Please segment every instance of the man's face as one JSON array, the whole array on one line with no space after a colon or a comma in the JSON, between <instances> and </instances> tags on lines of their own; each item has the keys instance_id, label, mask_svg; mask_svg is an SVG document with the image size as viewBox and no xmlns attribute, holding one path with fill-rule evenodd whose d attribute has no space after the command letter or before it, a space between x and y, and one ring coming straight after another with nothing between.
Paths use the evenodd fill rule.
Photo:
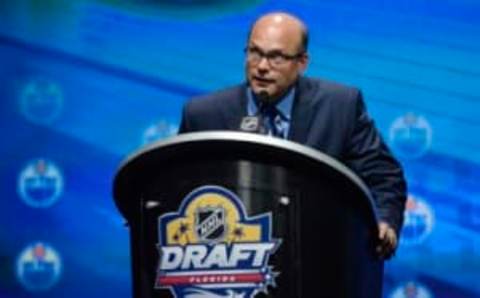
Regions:
<instances>
[{"instance_id":1,"label":"man's face","mask_svg":"<svg viewBox=\"0 0 480 298\"><path fill-rule=\"evenodd\" d=\"M306 54L298 55L301 51L302 31L298 28L283 24L263 22L265 23L257 23L252 30L249 41L247 45L246 72L247 79L254 94L259 95L269 101L274 101L283 95L296 80L301 73L305 70L308 58ZM280 63L275 63L275 57L279 54L289 58ZM255 56L256 60L251 58Z\"/></svg>"}]
</instances>

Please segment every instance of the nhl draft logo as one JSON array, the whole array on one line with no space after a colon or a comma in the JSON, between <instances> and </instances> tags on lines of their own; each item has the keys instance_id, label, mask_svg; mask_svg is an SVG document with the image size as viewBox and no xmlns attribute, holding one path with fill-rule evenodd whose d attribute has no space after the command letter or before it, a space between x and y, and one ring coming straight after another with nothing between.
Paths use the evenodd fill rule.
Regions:
<instances>
[{"instance_id":1,"label":"nhl draft logo","mask_svg":"<svg viewBox=\"0 0 480 298\"><path fill-rule=\"evenodd\" d=\"M169 213L160 216L158 220L159 242L157 246L159 254L159 260L155 288L160 289L164 288L169 289L175 297L196 298L205 297L244 298L253 297L260 292L268 293L268 286L276 287L275 278L279 273L273 271L268 262L270 257L280 245L280 239L271 239L271 213L266 213L251 217L247 216L244 206L239 198L232 192L222 187L216 186L204 186L194 190L184 198L177 212Z\"/></svg>"}]
</instances>

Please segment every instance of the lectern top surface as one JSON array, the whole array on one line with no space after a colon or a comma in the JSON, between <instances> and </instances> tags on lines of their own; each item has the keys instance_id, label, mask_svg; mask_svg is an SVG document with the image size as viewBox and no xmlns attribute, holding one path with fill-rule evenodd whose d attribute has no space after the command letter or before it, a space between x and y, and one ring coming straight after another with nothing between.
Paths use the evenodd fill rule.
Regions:
<instances>
[{"instance_id":1,"label":"lectern top surface","mask_svg":"<svg viewBox=\"0 0 480 298\"><path fill-rule=\"evenodd\" d=\"M196 132L183 134L156 142L142 148L128 156L121 164L116 175L114 185L114 195L116 200L122 200L122 197L126 195L124 191L130 187L125 186L125 181L122 177L137 175L138 167L133 165L143 164L153 157L168 151L172 154L172 149L183 148L196 148L208 144L212 144L212 146L224 146L234 144L239 151L246 147L257 146L264 152L269 150L273 152L287 152L290 156L294 156L316 162L333 170L353 182L365 195L368 200L372 210L375 210L373 201L370 192L364 182L351 170L339 161L319 151L301 144L278 138L250 133L231 131L210 131L206 132Z\"/></svg>"},{"instance_id":2,"label":"lectern top surface","mask_svg":"<svg viewBox=\"0 0 480 298\"><path fill-rule=\"evenodd\" d=\"M211 141L230 141L246 143L253 143L265 146L286 149L301 154L328 165L336 169L356 183L364 192L369 193L368 187L365 184L357 175L341 162L322 152L295 142L274 137L244 132L228 131L211 131L207 132L198 132L182 134L177 136L158 141L148 145L130 154L127 158L123 160L117 172L120 172L120 170L132 161L152 151L162 148L185 143L189 143Z\"/></svg>"}]
</instances>

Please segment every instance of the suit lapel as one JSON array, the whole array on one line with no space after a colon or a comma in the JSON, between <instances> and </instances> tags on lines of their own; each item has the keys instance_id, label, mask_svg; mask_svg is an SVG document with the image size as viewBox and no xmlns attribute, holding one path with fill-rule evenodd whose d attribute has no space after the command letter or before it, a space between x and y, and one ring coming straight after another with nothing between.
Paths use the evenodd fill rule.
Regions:
<instances>
[{"instance_id":1,"label":"suit lapel","mask_svg":"<svg viewBox=\"0 0 480 298\"><path fill-rule=\"evenodd\" d=\"M304 144L307 142L308 136L314 115L315 115L315 100L314 102L315 91L312 87L310 83L307 79L300 77L298 81L297 86L292 113L291 125L288 139L299 143Z\"/></svg>"},{"instance_id":2,"label":"suit lapel","mask_svg":"<svg viewBox=\"0 0 480 298\"><path fill-rule=\"evenodd\" d=\"M297 84L292 113L291 124L288 139L300 143L305 144L307 140L313 118L315 114L315 89L307 79L300 77ZM232 92L232 97L227 104L223 105L222 113L224 118L225 128L229 130L239 130L240 124L242 120L247 114L247 105L246 84L242 84Z\"/></svg>"},{"instance_id":3,"label":"suit lapel","mask_svg":"<svg viewBox=\"0 0 480 298\"><path fill-rule=\"evenodd\" d=\"M246 86L247 85L243 84L234 90L231 98L226 105L223 106L223 113L226 129L231 130L239 130L240 125L242 118L247 115L247 105Z\"/></svg>"}]
</instances>

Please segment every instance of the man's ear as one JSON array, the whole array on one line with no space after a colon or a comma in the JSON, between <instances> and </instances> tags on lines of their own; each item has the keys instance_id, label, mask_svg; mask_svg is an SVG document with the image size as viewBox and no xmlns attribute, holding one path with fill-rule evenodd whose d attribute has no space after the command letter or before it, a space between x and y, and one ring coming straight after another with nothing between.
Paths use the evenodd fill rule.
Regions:
<instances>
[{"instance_id":1,"label":"man's ear","mask_svg":"<svg viewBox=\"0 0 480 298\"><path fill-rule=\"evenodd\" d=\"M303 74L306 70L309 63L309 56L307 52L300 57L298 59L299 66L299 70L300 74Z\"/></svg>"}]
</instances>

